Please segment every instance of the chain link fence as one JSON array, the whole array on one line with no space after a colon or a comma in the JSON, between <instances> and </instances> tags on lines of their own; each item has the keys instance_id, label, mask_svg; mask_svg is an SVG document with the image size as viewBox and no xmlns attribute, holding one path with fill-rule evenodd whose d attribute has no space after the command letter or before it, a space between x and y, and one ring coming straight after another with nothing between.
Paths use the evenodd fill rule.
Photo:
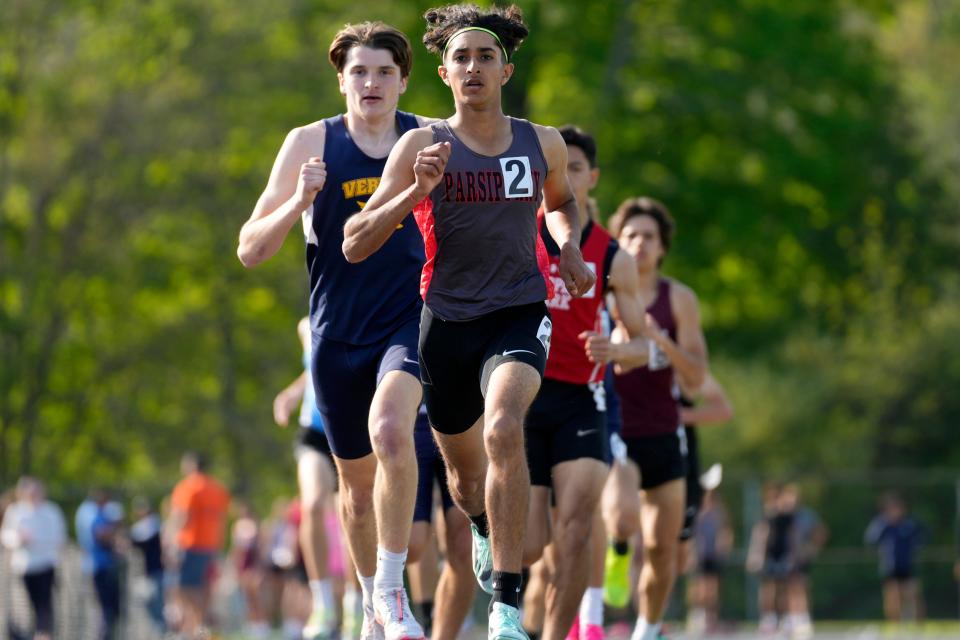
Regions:
<instances>
[{"instance_id":1,"label":"chain link fence","mask_svg":"<svg viewBox=\"0 0 960 640\"><path fill-rule=\"evenodd\" d=\"M81 551L75 546L71 545L66 548L56 572L54 595L55 640L98 640L100 628L100 610L91 576L82 574L81 565ZM142 565L135 556L123 559L121 573L121 616L116 635L117 639L161 640L162 634L148 617L144 598L138 594L137 584L143 575ZM0 638L16 638L18 633L25 638L32 638L33 616L29 600L21 579L10 571L9 553L0 551Z\"/></svg>"}]
</instances>

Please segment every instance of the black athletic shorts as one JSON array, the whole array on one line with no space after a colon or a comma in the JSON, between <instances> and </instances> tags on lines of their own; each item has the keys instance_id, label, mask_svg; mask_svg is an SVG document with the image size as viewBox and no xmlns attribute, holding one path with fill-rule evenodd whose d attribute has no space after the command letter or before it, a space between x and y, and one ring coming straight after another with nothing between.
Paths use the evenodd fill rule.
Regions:
<instances>
[{"instance_id":1,"label":"black athletic shorts","mask_svg":"<svg viewBox=\"0 0 960 640\"><path fill-rule=\"evenodd\" d=\"M454 506L447 482L447 477L445 464L434 438L426 415L422 408L417 417L414 432L415 447L418 467L418 481L413 520L414 522L423 521L430 523L433 517L434 495L434 486L438 485L444 513Z\"/></svg>"},{"instance_id":2,"label":"black athletic shorts","mask_svg":"<svg viewBox=\"0 0 960 640\"><path fill-rule=\"evenodd\" d=\"M686 463L687 467L686 480L686 505L683 526L680 536L681 541L692 539L696 518L702 505L704 491L700 483L700 477L701 473L698 446L697 429L691 425L684 427L686 437L687 451Z\"/></svg>"},{"instance_id":3,"label":"black athletic shorts","mask_svg":"<svg viewBox=\"0 0 960 640\"><path fill-rule=\"evenodd\" d=\"M897 568L890 568L882 572L882 579L885 581L908 582L915 578L915 572L912 567L899 567Z\"/></svg>"},{"instance_id":4,"label":"black athletic shorts","mask_svg":"<svg viewBox=\"0 0 960 640\"><path fill-rule=\"evenodd\" d=\"M294 444L294 456L297 461L304 452L310 450L315 451L327 458L334 467L334 485L333 489L335 492L339 490L339 477L327 436L323 431L310 427L300 426Z\"/></svg>"},{"instance_id":5,"label":"black athletic shorts","mask_svg":"<svg viewBox=\"0 0 960 640\"><path fill-rule=\"evenodd\" d=\"M676 433L645 437L630 437L624 438L627 448L628 457L636 463L640 470L640 488L645 489L653 489L673 480L685 478L686 470L686 450L685 433L681 427Z\"/></svg>"},{"instance_id":6,"label":"black athletic shorts","mask_svg":"<svg viewBox=\"0 0 960 640\"><path fill-rule=\"evenodd\" d=\"M370 345L351 345L314 336L311 367L318 408L321 414L332 453L340 459L359 459L373 452L368 427L370 406L377 388L386 374L392 371L404 371L416 377L420 375L416 349L419 322L414 318L397 327L394 333L381 341Z\"/></svg>"},{"instance_id":7,"label":"black athletic shorts","mask_svg":"<svg viewBox=\"0 0 960 640\"><path fill-rule=\"evenodd\" d=\"M419 353L425 402L430 423L436 431L450 435L466 432L484 413L484 399L491 374L501 364L514 361L523 362L535 368L542 377L545 367L552 325L545 303L539 303L504 308L469 321L445 321L437 317L424 305L420 327Z\"/></svg>"},{"instance_id":8,"label":"black athletic shorts","mask_svg":"<svg viewBox=\"0 0 960 640\"><path fill-rule=\"evenodd\" d=\"M763 578L772 579L785 579L796 573L794 564L790 559L785 557L781 558L775 558L768 555L764 560L761 574Z\"/></svg>"},{"instance_id":9,"label":"black athletic shorts","mask_svg":"<svg viewBox=\"0 0 960 640\"><path fill-rule=\"evenodd\" d=\"M563 462L584 458L592 458L608 464L609 441L606 426L606 413L599 408L604 407L602 385L593 390L587 385L579 385L548 379L544 379L538 395L530 409L525 424L525 433L527 456L531 485L551 487L552 468Z\"/></svg>"},{"instance_id":10,"label":"black athletic shorts","mask_svg":"<svg viewBox=\"0 0 960 640\"><path fill-rule=\"evenodd\" d=\"M701 575L720 575L722 571L723 565L722 561L718 557L708 556L707 557L699 558L697 564L697 572Z\"/></svg>"},{"instance_id":11,"label":"black athletic shorts","mask_svg":"<svg viewBox=\"0 0 960 640\"><path fill-rule=\"evenodd\" d=\"M297 458L304 449L314 450L324 455L332 461L332 454L329 442L325 433L321 430L306 426L301 425L298 430L294 445L294 453Z\"/></svg>"}]
</instances>

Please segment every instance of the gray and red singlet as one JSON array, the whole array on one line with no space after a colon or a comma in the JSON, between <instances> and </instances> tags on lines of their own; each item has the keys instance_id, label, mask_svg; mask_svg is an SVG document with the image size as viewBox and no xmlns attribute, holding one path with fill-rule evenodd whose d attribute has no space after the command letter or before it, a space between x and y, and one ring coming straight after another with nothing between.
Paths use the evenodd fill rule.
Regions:
<instances>
[{"instance_id":1,"label":"gray and red singlet","mask_svg":"<svg viewBox=\"0 0 960 640\"><path fill-rule=\"evenodd\" d=\"M451 153L441 182L413 211L424 238L426 261L421 275L420 292L426 305L437 318L450 321L468 321L500 309L543 301L550 295L549 262L537 227L537 212L542 199L542 186L548 167L534 127L526 120L510 118L513 140L506 152L495 156L484 156L473 151L457 137L445 120L431 126L435 142L451 142Z\"/></svg>"}]
</instances>

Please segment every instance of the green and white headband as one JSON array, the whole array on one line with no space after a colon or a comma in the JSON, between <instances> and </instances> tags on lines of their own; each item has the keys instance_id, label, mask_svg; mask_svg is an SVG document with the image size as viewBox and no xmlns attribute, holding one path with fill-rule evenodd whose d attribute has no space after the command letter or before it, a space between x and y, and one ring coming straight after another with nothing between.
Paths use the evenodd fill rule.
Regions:
<instances>
[{"instance_id":1,"label":"green and white headband","mask_svg":"<svg viewBox=\"0 0 960 640\"><path fill-rule=\"evenodd\" d=\"M490 30L479 26L468 26L458 30L449 37L442 53L441 58L445 58L446 51L451 41L459 35L465 32L472 31L480 31L491 35L500 47L503 53L505 62L509 62L509 56L506 49L497 34Z\"/></svg>"}]
</instances>

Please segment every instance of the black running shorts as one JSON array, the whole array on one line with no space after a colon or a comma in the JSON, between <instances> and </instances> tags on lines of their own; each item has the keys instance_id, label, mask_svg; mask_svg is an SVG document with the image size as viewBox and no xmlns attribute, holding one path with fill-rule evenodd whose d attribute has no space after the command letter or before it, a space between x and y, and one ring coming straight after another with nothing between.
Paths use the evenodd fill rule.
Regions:
<instances>
[{"instance_id":1,"label":"black running shorts","mask_svg":"<svg viewBox=\"0 0 960 640\"><path fill-rule=\"evenodd\" d=\"M543 376L552 327L545 303L539 302L499 310L469 321L445 321L433 315L428 306L424 305L421 318L419 346L420 372L426 406L430 424L439 432L450 435L461 433L469 429L484 413L484 398L491 374L500 364L517 361L530 365Z\"/></svg>"},{"instance_id":2,"label":"black running shorts","mask_svg":"<svg viewBox=\"0 0 960 640\"><path fill-rule=\"evenodd\" d=\"M553 467L563 462L584 458L592 458L607 464L609 444L606 425L606 413L602 411L604 390L602 384L593 389L589 386L544 379L539 393L528 414L525 426L527 457L532 485L551 487L551 473Z\"/></svg>"},{"instance_id":3,"label":"black running shorts","mask_svg":"<svg viewBox=\"0 0 960 640\"><path fill-rule=\"evenodd\" d=\"M653 489L674 480L684 478L686 471L686 449L685 434L682 428L675 433L645 437L632 437L624 438L627 448L628 457L636 463L640 470L640 488L645 489Z\"/></svg>"},{"instance_id":4,"label":"black running shorts","mask_svg":"<svg viewBox=\"0 0 960 640\"><path fill-rule=\"evenodd\" d=\"M333 462L332 452L326 435L323 431L310 427L301 425L297 433L294 445L294 454L297 459L306 450L313 450L325 456Z\"/></svg>"}]
</instances>

